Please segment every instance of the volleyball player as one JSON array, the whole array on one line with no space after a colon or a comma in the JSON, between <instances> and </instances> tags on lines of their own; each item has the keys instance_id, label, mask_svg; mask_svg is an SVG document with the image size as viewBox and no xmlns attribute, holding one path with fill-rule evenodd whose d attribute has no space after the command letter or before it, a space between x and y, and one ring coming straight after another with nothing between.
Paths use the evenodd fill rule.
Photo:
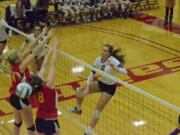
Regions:
<instances>
[{"instance_id":1,"label":"volleyball player","mask_svg":"<svg viewBox=\"0 0 180 135\"><path fill-rule=\"evenodd\" d=\"M40 25L36 25L34 28L34 32L28 36L28 38L24 41L22 46L21 47L21 51L24 51L22 50L26 49L27 46L32 42L40 35L42 31L42 27Z\"/></svg>"},{"instance_id":2,"label":"volleyball player","mask_svg":"<svg viewBox=\"0 0 180 135\"><path fill-rule=\"evenodd\" d=\"M77 104L75 108L70 108L69 111L77 114L81 114L82 113L82 109L81 108L84 96L89 94L98 92L101 93L101 96L94 111L93 117L91 121L90 125L85 132L84 135L88 135L90 134L97 123L99 121L100 115L104 108L108 103L111 99L115 93L116 89L116 82L104 76L101 76L101 79L98 81L93 81L95 73L95 71L91 71L90 75L88 77L87 84L88 85L81 89L77 89ZM96 61L95 62L95 68L97 68L113 76L115 76L115 71L116 69L120 72L124 74L128 73L127 72L125 68L124 69L122 65L124 62L124 56L122 55L118 55L120 49L114 50L112 45L107 44L102 46L102 52L100 57L97 57Z\"/></svg>"},{"instance_id":3,"label":"volleyball player","mask_svg":"<svg viewBox=\"0 0 180 135\"><path fill-rule=\"evenodd\" d=\"M0 64L2 61L2 57L3 51L6 45L7 40L7 36L4 25L3 24L3 23L7 23L2 19L0 18ZM0 11L0 16L1 18L1 9Z\"/></svg>"},{"instance_id":4,"label":"volleyball player","mask_svg":"<svg viewBox=\"0 0 180 135\"><path fill-rule=\"evenodd\" d=\"M40 69L42 65L44 58L45 55L48 51L48 42L47 40L44 47L41 51L35 58L35 59L32 60L31 65L32 70L34 74L38 72ZM23 44L21 48L21 51L24 51L22 50L27 49L27 46L31 43L40 35L42 31L42 27L40 25L36 25L34 28L34 33L30 34L29 36ZM34 47L40 43L37 42ZM45 36L42 37L45 38Z\"/></svg>"},{"instance_id":5,"label":"volleyball player","mask_svg":"<svg viewBox=\"0 0 180 135\"><path fill-rule=\"evenodd\" d=\"M174 131L169 134L171 135L178 135L180 132L180 114L178 120L179 125Z\"/></svg>"},{"instance_id":6,"label":"volleyball player","mask_svg":"<svg viewBox=\"0 0 180 135\"><path fill-rule=\"evenodd\" d=\"M22 99L16 95L16 88L19 83L23 81L24 82L29 82L30 80L30 73L28 68L27 67L27 66L34 58L40 51L43 47L46 40L44 39L39 46L37 46L28 56L27 51L26 51L21 54L19 54L19 52L15 50L12 50L7 57L7 61L10 63L11 69L11 76L12 84L9 90L10 94L10 104L11 104L13 108L14 118L15 118L14 125L14 135L19 135L20 133L20 128L22 124L22 120L24 120L27 128L28 134L29 135L35 135L35 128L32 113L32 109L29 103L27 98L24 98ZM40 39L39 37L37 40ZM42 35L44 34L43 32Z\"/></svg>"},{"instance_id":7,"label":"volleyball player","mask_svg":"<svg viewBox=\"0 0 180 135\"><path fill-rule=\"evenodd\" d=\"M38 105L37 105L36 122L36 126L37 134L40 135L59 135L59 130L58 115L57 106L58 100L56 91L54 83L55 82L56 72L56 67L57 51L57 47L59 43L57 39L55 39L52 44L54 44L54 48L53 48L49 50L47 55L46 56L42 66L37 76L33 76L31 79L31 80L30 84L33 89L33 93L37 95L37 99ZM49 74L48 75L47 79L45 79L45 72L47 69L48 60L51 61ZM51 55L51 59L49 60L49 58Z\"/></svg>"}]
</instances>

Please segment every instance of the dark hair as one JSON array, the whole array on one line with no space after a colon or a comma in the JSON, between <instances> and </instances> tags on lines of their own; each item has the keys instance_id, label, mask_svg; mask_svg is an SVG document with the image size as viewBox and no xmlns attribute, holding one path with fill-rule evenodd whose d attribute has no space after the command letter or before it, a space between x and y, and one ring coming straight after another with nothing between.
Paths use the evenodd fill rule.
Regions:
<instances>
[{"instance_id":1,"label":"dark hair","mask_svg":"<svg viewBox=\"0 0 180 135\"><path fill-rule=\"evenodd\" d=\"M30 80L30 85L31 85L33 90L32 95L36 93L42 89L43 88L43 84L44 82L39 76L35 75L36 76L32 76Z\"/></svg>"},{"instance_id":2,"label":"dark hair","mask_svg":"<svg viewBox=\"0 0 180 135\"><path fill-rule=\"evenodd\" d=\"M40 28L42 32L42 26L38 23L36 23L34 27L35 28L36 27L40 27Z\"/></svg>"},{"instance_id":3,"label":"dark hair","mask_svg":"<svg viewBox=\"0 0 180 135\"><path fill-rule=\"evenodd\" d=\"M37 0L36 3L36 8L41 8L48 9L48 0Z\"/></svg>"},{"instance_id":4,"label":"dark hair","mask_svg":"<svg viewBox=\"0 0 180 135\"><path fill-rule=\"evenodd\" d=\"M114 49L112 45L108 44L106 44L101 47L107 47L109 52L111 56L115 57L120 63L121 61L122 66L125 62L124 57L124 55L118 53L122 52L121 51L121 49L117 48L119 49Z\"/></svg>"},{"instance_id":5,"label":"dark hair","mask_svg":"<svg viewBox=\"0 0 180 135\"><path fill-rule=\"evenodd\" d=\"M22 0L17 0L16 3L16 9L18 7L19 8L18 6L18 2L21 2L21 8L22 10L23 6Z\"/></svg>"},{"instance_id":6,"label":"dark hair","mask_svg":"<svg viewBox=\"0 0 180 135\"><path fill-rule=\"evenodd\" d=\"M31 1L29 0L22 0L22 3L25 8L26 9L30 9L31 7Z\"/></svg>"},{"instance_id":7,"label":"dark hair","mask_svg":"<svg viewBox=\"0 0 180 135\"><path fill-rule=\"evenodd\" d=\"M20 56L17 50L11 50L6 58L6 61L9 62L10 65L12 66L16 64L16 62L20 57Z\"/></svg>"}]
</instances>

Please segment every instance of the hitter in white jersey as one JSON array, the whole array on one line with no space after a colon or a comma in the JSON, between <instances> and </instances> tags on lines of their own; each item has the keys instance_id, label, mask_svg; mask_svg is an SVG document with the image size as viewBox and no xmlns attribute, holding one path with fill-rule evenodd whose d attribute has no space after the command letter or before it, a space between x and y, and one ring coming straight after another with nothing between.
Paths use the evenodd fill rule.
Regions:
<instances>
[{"instance_id":1,"label":"hitter in white jersey","mask_svg":"<svg viewBox=\"0 0 180 135\"><path fill-rule=\"evenodd\" d=\"M99 121L100 115L104 108L108 103L111 99L115 93L116 89L116 82L112 80L105 76L101 76L101 77L98 81L94 81L94 79L95 71L91 71L90 75L88 77L87 82L87 86L81 89L78 88L76 92L77 92L77 103L76 107L72 108L69 108L69 111L77 114L81 114L82 112L82 104L84 96L93 93L97 93L97 92L101 93L101 96L94 111L93 117L88 128L86 130L84 134L84 135L88 135L90 134L97 123ZM121 51L119 49L115 50L114 51L113 46L112 46L108 44L102 46L102 51L101 56L97 57L97 58L95 61L94 67L103 71L113 76L117 76L115 74L115 70L117 70L121 73L123 74L127 74L127 70L122 66L124 62L124 57L123 55L119 55L117 54Z\"/></svg>"}]
</instances>

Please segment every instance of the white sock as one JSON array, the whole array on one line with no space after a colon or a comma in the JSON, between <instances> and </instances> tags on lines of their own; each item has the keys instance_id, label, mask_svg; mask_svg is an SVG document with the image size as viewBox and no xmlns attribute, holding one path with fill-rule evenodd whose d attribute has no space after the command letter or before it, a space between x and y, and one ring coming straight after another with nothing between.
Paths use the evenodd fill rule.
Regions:
<instances>
[{"instance_id":1,"label":"white sock","mask_svg":"<svg viewBox=\"0 0 180 135\"><path fill-rule=\"evenodd\" d=\"M86 130L85 133L89 135L92 131L93 129L93 128L89 126Z\"/></svg>"},{"instance_id":2,"label":"white sock","mask_svg":"<svg viewBox=\"0 0 180 135\"><path fill-rule=\"evenodd\" d=\"M82 110L82 107L78 105L76 107L78 111Z\"/></svg>"}]
</instances>

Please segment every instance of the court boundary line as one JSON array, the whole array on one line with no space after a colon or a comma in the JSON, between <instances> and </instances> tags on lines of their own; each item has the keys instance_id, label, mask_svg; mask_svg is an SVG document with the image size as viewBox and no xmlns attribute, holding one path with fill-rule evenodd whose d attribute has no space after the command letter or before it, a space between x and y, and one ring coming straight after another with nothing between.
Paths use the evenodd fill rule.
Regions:
<instances>
[{"instance_id":1,"label":"court boundary line","mask_svg":"<svg viewBox=\"0 0 180 135\"><path fill-rule=\"evenodd\" d=\"M121 34L127 35L133 37L134 37L147 41L158 45L165 48L169 49L178 53L180 53L180 50L175 50L177 49L172 48L160 43L154 41L149 39L147 39L143 37L135 35L128 33L127 33L120 31L110 29L99 27L93 26L82 24L83 25L78 25L80 26L93 28L107 31L114 32Z\"/></svg>"},{"instance_id":2,"label":"court boundary line","mask_svg":"<svg viewBox=\"0 0 180 135\"><path fill-rule=\"evenodd\" d=\"M137 42L142 43L142 45L147 45L158 50L168 54L170 54L174 56L179 56L173 53L162 49L152 45L153 44L149 44L139 40L129 37L123 35L119 35L122 33L116 33L116 34L111 31L109 32L97 29L85 28L78 26L74 26L74 28L83 29L93 31L95 31L107 34L116 36L120 36L126 38L130 40L133 40ZM180 53L180 51L175 51L179 53ZM148 42L150 42L149 40ZM173 49L172 51L174 51ZM113 33L110 33L111 32Z\"/></svg>"},{"instance_id":3,"label":"court boundary line","mask_svg":"<svg viewBox=\"0 0 180 135\"><path fill-rule=\"evenodd\" d=\"M164 24L164 20L162 20L162 19L158 17L153 15L150 15L147 13L140 12L136 14L132 17L132 19L143 23L149 25L154 26L161 29L171 32L172 32L179 35L180 33L180 25L176 23L172 23L172 24L171 26L165 25Z\"/></svg>"}]
</instances>

